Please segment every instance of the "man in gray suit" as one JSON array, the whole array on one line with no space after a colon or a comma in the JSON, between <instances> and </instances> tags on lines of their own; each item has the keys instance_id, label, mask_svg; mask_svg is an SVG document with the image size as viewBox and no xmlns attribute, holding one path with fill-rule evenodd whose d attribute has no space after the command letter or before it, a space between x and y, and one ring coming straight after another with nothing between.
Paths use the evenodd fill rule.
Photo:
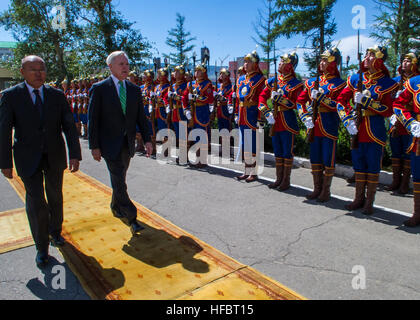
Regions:
<instances>
[{"instance_id":1,"label":"man in gray suit","mask_svg":"<svg viewBox=\"0 0 420 320\"><path fill-rule=\"evenodd\" d=\"M126 175L130 161L135 152L136 124L144 140L148 157L152 154L153 148L148 131L148 123L144 112L143 101L140 87L126 80L130 71L128 57L124 52L118 51L110 54L106 61L111 73L110 77L92 86L90 93L90 100L88 112L88 131L89 147L95 160L101 161L102 156L105 160L109 171L113 191L111 205L111 210L114 216L120 219L129 226L134 236L144 228L137 222L137 209L130 199L127 192Z\"/></svg>"},{"instance_id":2,"label":"man in gray suit","mask_svg":"<svg viewBox=\"0 0 420 320\"><path fill-rule=\"evenodd\" d=\"M17 172L24 184L26 192L26 210L32 234L37 250L36 262L39 267L44 267L48 262L48 250L50 237L53 245L60 246L64 244L64 240L61 235L63 219L63 197L62 193L63 173L67 166L66 150L62 132L65 136L68 148L70 161L69 168L71 172L77 172L81 158L81 150L78 135L70 108L63 92L44 84L46 79L46 67L43 59L34 55L23 58L20 72L26 81L4 91L0 103L0 168L3 175L9 179L13 178L13 169L12 152ZM14 142L12 147L12 132L14 128ZM45 198L44 192L47 196L48 203Z\"/></svg>"}]
</instances>

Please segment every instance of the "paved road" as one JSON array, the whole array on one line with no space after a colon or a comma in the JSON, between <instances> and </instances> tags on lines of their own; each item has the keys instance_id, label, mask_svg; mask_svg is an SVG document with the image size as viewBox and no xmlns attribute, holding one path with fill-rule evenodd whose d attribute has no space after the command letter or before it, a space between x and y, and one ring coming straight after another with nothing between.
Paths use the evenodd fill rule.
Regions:
<instances>
[{"instance_id":1,"label":"paved road","mask_svg":"<svg viewBox=\"0 0 420 320\"><path fill-rule=\"evenodd\" d=\"M308 188L312 188L312 177L309 169L295 168L292 173L292 188L286 192L271 191L266 186L275 177L273 163L267 163L260 181L250 184L234 181L235 171L243 169L241 165L215 165L203 171L170 163L163 165L154 160L137 155L131 164L127 179L130 196L136 201L235 259L256 269L310 299L420 299L420 244L420 228L409 229L402 226L402 222L409 216L413 206L412 196L401 197L382 190L378 190L376 204L381 206L372 217L365 217L358 211L350 213L344 209L344 204L353 197L354 188L337 176L333 181L333 198L327 205L304 199ZM88 298L70 271L66 272L68 279L68 288L57 295L51 295L50 276L43 275L34 266L35 250L31 247L0 255L0 299L33 298L47 299L51 298L80 299ZM109 179L104 162L96 163L91 159L86 142L82 141L84 159L82 163L81 170L109 186ZM0 211L24 206L5 180L0 178L0 192L5 195L0 202ZM355 276L363 276L363 271L366 276L366 289L354 289L352 284L364 284ZM52 251L59 264L65 264L59 254Z\"/></svg>"}]
</instances>

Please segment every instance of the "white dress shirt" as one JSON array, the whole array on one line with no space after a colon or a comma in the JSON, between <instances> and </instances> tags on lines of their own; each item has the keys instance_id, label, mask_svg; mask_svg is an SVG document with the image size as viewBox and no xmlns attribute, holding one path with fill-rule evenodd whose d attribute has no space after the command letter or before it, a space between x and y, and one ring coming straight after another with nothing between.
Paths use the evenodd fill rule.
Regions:
<instances>
[{"instance_id":1,"label":"white dress shirt","mask_svg":"<svg viewBox=\"0 0 420 320\"><path fill-rule=\"evenodd\" d=\"M31 98L34 104L35 104L36 98L36 96L34 92L32 92L36 89L31 86L25 81L26 86L29 91ZM44 98L43 89L44 86L42 86L38 89L39 91L39 92L42 102L44 102Z\"/></svg>"},{"instance_id":2,"label":"white dress shirt","mask_svg":"<svg viewBox=\"0 0 420 320\"><path fill-rule=\"evenodd\" d=\"M119 81L121 80L119 80L112 74L111 73L111 77L114 82L114 83L116 87L118 96L119 96L119 92L120 88ZM124 79L123 81L123 85L126 90L126 84Z\"/></svg>"}]
</instances>

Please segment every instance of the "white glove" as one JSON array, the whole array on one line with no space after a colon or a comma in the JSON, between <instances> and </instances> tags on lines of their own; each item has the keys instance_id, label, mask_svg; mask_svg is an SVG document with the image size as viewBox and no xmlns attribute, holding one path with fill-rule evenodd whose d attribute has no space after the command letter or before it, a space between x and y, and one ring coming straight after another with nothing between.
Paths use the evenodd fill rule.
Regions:
<instances>
[{"instance_id":1,"label":"white glove","mask_svg":"<svg viewBox=\"0 0 420 320\"><path fill-rule=\"evenodd\" d=\"M194 100L196 96L196 95L190 93L188 96L189 100Z\"/></svg>"},{"instance_id":2,"label":"white glove","mask_svg":"<svg viewBox=\"0 0 420 320\"><path fill-rule=\"evenodd\" d=\"M156 96L155 92L150 92L150 97L152 97Z\"/></svg>"},{"instance_id":3,"label":"white glove","mask_svg":"<svg viewBox=\"0 0 420 320\"><path fill-rule=\"evenodd\" d=\"M358 130L354 121L352 120L350 120L346 128L350 135L355 136L353 135L357 135L358 131Z\"/></svg>"},{"instance_id":4,"label":"white glove","mask_svg":"<svg viewBox=\"0 0 420 320\"><path fill-rule=\"evenodd\" d=\"M172 98L174 94L172 91L169 91L168 94L168 98Z\"/></svg>"},{"instance_id":5,"label":"white glove","mask_svg":"<svg viewBox=\"0 0 420 320\"><path fill-rule=\"evenodd\" d=\"M399 97L403 91L404 90L399 90L396 94L396 98L400 98Z\"/></svg>"},{"instance_id":6,"label":"white glove","mask_svg":"<svg viewBox=\"0 0 420 320\"><path fill-rule=\"evenodd\" d=\"M238 124L239 120L239 118L240 117L236 116L234 118L235 123Z\"/></svg>"},{"instance_id":7,"label":"white glove","mask_svg":"<svg viewBox=\"0 0 420 320\"><path fill-rule=\"evenodd\" d=\"M315 89L314 88L311 92L311 98L312 100L316 100L318 97L319 91Z\"/></svg>"},{"instance_id":8,"label":"white glove","mask_svg":"<svg viewBox=\"0 0 420 320\"><path fill-rule=\"evenodd\" d=\"M214 110L214 105L209 105L209 111L211 114Z\"/></svg>"},{"instance_id":9,"label":"white glove","mask_svg":"<svg viewBox=\"0 0 420 320\"><path fill-rule=\"evenodd\" d=\"M233 92L232 94L232 98L236 98L237 97L236 92Z\"/></svg>"},{"instance_id":10,"label":"white glove","mask_svg":"<svg viewBox=\"0 0 420 320\"><path fill-rule=\"evenodd\" d=\"M228 105L228 112L229 114L233 114L234 108L234 106L232 105Z\"/></svg>"},{"instance_id":11,"label":"white glove","mask_svg":"<svg viewBox=\"0 0 420 320\"><path fill-rule=\"evenodd\" d=\"M397 117L394 113L389 119L391 125L395 125L395 124L397 121Z\"/></svg>"},{"instance_id":12,"label":"white glove","mask_svg":"<svg viewBox=\"0 0 420 320\"><path fill-rule=\"evenodd\" d=\"M151 105L149 105L149 113L151 114L153 111L153 106Z\"/></svg>"},{"instance_id":13,"label":"white glove","mask_svg":"<svg viewBox=\"0 0 420 320\"><path fill-rule=\"evenodd\" d=\"M190 110L186 110L185 113L186 118L189 120L193 119L192 118L191 111Z\"/></svg>"},{"instance_id":14,"label":"white glove","mask_svg":"<svg viewBox=\"0 0 420 320\"><path fill-rule=\"evenodd\" d=\"M310 129L314 128L314 124L311 118L307 119L305 122L304 120L304 125L308 128L306 129Z\"/></svg>"},{"instance_id":15,"label":"white glove","mask_svg":"<svg viewBox=\"0 0 420 320\"><path fill-rule=\"evenodd\" d=\"M269 113L266 117L267 121L269 125L273 125L275 124L275 120L272 113Z\"/></svg>"},{"instance_id":16,"label":"white glove","mask_svg":"<svg viewBox=\"0 0 420 320\"><path fill-rule=\"evenodd\" d=\"M416 121L413 121L410 126L410 130L411 134L416 138L419 138L420 136L420 122Z\"/></svg>"},{"instance_id":17,"label":"white glove","mask_svg":"<svg viewBox=\"0 0 420 320\"><path fill-rule=\"evenodd\" d=\"M170 106L169 105L165 107L167 108L165 109L167 114L171 113L170 112Z\"/></svg>"},{"instance_id":18,"label":"white glove","mask_svg":"<svg viewBox=\"0 0 420 320\"><path fill-rule=\"evenodd\" d=\"M218 93L217 91L213 91L213 97L215 97L219 94Z\"/></svg>"},{"instance_id":19,"label":"white glove","mask_svg":"<svg viewBox=\"0 0 420 320\"><path fill-rule=\"evenodd\" d=\"M272 90L271 97L272 100L276 97L281 95L279 92L273 91Z\"/></svg>"},{"instance_id":20,"label":"white glove","mask_svg":"<svg viewBox=\"0 0 420 320\"><path fill-rule=\"evenodd\" d=\"M360 104L362 103L362 99L366 96L362 93L358 92L356 92L354 96L354 100L355 104Z\"/></svg>"}]
</instances>

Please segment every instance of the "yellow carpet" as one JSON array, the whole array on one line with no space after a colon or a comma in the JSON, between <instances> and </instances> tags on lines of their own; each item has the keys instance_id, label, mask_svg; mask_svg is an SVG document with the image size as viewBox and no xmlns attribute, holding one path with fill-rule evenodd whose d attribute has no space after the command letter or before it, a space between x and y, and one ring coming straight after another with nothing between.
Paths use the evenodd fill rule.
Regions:
<instances>
[{"instance_id":1,"label":"yellow carpet","mask_svg":"<svg viewBox=\"0 0 420 320\"><path fill-rule=\"evenodd\" d=\"M14 250L29 246L34 245L29 226L27 218L25 208L20 209L12 210L0 213L0 254L3 253Z\"/></svg>"},{"instance_id":2,"label":"yellow carpet","mask_svg":"<svg viewBox=\"0 0 420 320\"><path fill-rule=\"evenodd\" d=\"M111 195L111 189L90 177L80 172L73 174L66 171L64 179L64 218L63 235L68 242L61 250L67 263L78 278L87 293L94 299L153 299L162 300L177 299L214 300L295 299L299 300L305 298L286 287L251 268L238 262L182 230L139 204L135 203L139 211L138 218L146 228L140 235L133 237L128 227L112 216L109 206ZM22 208L12 213L0 213L0 227L8 233L0 238L0 250L3 243L9 243L9 249L13 241L28 239L28 227L17 230L2 226L8 224L22 226L25 216ZM16 178L10 181L20 197L24 198L24 189L21 180ZM13 223L9 219L16 219Z\"/></svg>"}]
</instances>

